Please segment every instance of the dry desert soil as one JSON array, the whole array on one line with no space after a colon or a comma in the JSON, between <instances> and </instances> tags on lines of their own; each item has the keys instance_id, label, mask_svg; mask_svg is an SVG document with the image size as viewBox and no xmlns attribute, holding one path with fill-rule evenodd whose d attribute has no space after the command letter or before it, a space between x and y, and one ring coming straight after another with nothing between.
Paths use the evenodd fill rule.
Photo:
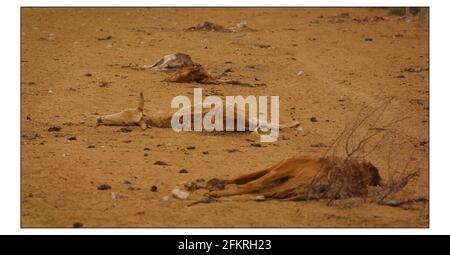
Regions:
<instances>
[{"instance_id":1,"label":"dry desert soil","mask_svg":"<svg viewBox=\"0 0 450 255\"><path fill-rule=\"evenodd\" d=\"M262 169L290 156L303 155L320 155L328 148L314 145L329 146L345 126L363 109L372 109L391 97L395 98L386 113L388 119L409 116L397 126L397 138L402 146L394 149L395 163L402 163L410 154L421 175L406 186L399 196L405 199L428 196L428 164L429 78L428 21L425 15L406 17L389 15L386 9L338 8L232 8L220 9L198 8L179 9L173 8L23 8L21 14L21 227L330 227L428 227L428 202L421 202L395 207L360 200L329 207L325 201L256 201L238 197L189 206L193 199L181 200L171 197L172 188L184 182L215 177L228 178ZM192 96L195 87L202 87L204 95L276 95L280 97L280 122L300 121L302 129L283 130L277 142L254 146L248 134L183 132L177 133L171 129L153 128L143 131L137 127L131 127L131 132L122 132L120 127L96 126L95 117L135 106L141 91L146 95L146 111L170 109L171 98L178 95ZM178 52L185 53L216 75L232 67L231 78L264 85L253 87L244 86L162 82L168 74L138 67L151 64L164 55ZM243 20L254 30L229 33L185 30L203 21L210 21L226 27L234 27ZM379 169L383 178L387 177L387 149L382 147L369 158ZM110 189L98 190L102 184L110 185ZM60 131L48 132L54 126L60 126ZM165 161L168 165L155 165L155 161ZM310 122L313 116L318 122Z\"/></svg>"}]
</instances>

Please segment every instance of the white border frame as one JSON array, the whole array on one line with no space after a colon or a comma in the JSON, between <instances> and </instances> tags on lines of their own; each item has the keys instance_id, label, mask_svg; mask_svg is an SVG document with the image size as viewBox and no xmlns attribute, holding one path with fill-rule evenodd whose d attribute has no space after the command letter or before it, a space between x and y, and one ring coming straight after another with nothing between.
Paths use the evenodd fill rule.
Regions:
<instances>
[{"instance_id":1,"label":"white border frame","mask_svg":"<svg viewBox=\"0 0 450 255\"><path fill-rule=\"evenodd\" d=\"M159 235L178 234L182 235L191 234L197 235L204 234L249 234L254 235L269 234L273 235L288 234L419 234L440 234L449 233L450 222L448 218L450 211L448 184L450 177L450 170L448 166L447 153L450 141L447 129L450 123L447 112L450 107L448 97L450 90L450 84L447 73L448 66L450 38L448 31L450 5L445 1L422 1L416 0L406 1L402 0L394 1L355 0L347 1L293 1L279 0L274 2L250 0L245 2L234 0L212 2L203 0L192 1L192 6L292 6L339 7L339 4L345 7L358 6L430 6L430 169L430 229L424 229L352 229L348 228L330 229L300 229L260 228L250 229L184 228L176 229L152 228L130 229L121 228L93 229L20 229L20 222L20 89L20 6L27 6L156 6L183 6L186 1L178 0L164 0L164 4L140 0L117 1L81 0L77 1L73 0L62 1L54 0L25 0L23 1L5 1L0 11L2 33L1 48L2 91L0 100L4 125L0 125L2 163L0 173L0 234L135 234L148 234Z\"/></svg>"}]
</instances>

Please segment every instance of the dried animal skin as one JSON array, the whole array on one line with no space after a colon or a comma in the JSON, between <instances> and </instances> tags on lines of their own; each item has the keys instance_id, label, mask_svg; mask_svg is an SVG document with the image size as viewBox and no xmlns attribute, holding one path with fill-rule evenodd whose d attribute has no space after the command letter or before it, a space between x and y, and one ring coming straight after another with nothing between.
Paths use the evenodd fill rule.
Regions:
<instances>
[{"instance_id":1,"label":"dried animal skin","mask_svg":"<svg viewBox=\"0 0 450 255\"><path fill-rule=\"evenodd\" d=\"M194 63L189 55L182 53L178 53L174 54L170 54L163 57L154 63L153 65L149 66L149 68L160 71L175 71L185 67L197 66L201 66L198 64Z\"/></svg>"}]
</instances>

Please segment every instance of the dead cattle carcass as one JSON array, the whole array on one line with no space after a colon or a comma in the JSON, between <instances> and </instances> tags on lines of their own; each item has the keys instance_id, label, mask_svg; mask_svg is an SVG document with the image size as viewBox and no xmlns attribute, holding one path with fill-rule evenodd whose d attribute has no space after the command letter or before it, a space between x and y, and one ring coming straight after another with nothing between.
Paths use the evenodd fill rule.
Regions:
<instances>
[{"instance_id":1,"label":"dead cattle carcass","mask_svg":"<svg viewBox=\"0 0 450 255\"><path fill-rule=\"evenodd\" d=\"M248 174L243 175L231 180L222 180L215 178L211 180L206 184L210 189L209 196L214 197L219 197L249 194L263 195L264 198L301 200L327 198L330 199L357 197L363 197L367 195L369 186L376 186L380 184L381 178L377 168L368 161L360 161L350 158L345 159L328 157L324 158L320 157L302 156L290 158L282 161L266 169ZM214 184L218 183L222 185L209 185L209 183ZM224 189L215 190L218 186Z\"/></svg>"}]
</instances>

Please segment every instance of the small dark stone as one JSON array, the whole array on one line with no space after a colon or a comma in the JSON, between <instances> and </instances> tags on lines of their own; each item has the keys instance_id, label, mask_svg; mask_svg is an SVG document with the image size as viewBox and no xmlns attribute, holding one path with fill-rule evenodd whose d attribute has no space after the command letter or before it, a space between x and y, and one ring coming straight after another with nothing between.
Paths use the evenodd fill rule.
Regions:
<instances>
[{"instance_id":1,"label":"small dark stone","mask_svg":"<svg viewBox=\"0 0 450 255\"><path fill-rule=\"evenodd\" d=\"M122 183L128 185L133 184L131 182L126 180L127 181L125 181Z\"/></svg>"},{"instance_id":2,"label":"small dark stone","mask_svg":"<svg viewBox=\"0 0 450 255\"><path fill-rule=\"evenodd\" d=\"M112 37L110 34L109 36L102 38L98 38L98 40L111 40L112 38Z\"/></svg>"},{"instance_id":3,"label":"small dark stone","mask_svg":"<svg viewBox=\"0 0 450 255\"><path fill-rule=\"evenodd\" d=\"M208 155L210 153L208 151L204 151L202 152L204 155Z\"/></svg>"},{"instance_id":4,"label":"small dark stone","mask_svg":"<svg viewBox=\"0 0 450 255\"><path fill-rule=\"evenodd\" d=\"M106 184L102 184L96 187L98 188L96 189L101 190L108 190L112 188L110 185Z\"/></svg>"},{"instance_id":5,"label":"small dark stone","mask_svg":"<svg viewBox=\"0 0 450 255\"><path fill-rule=\"evenodd\" d=\"M179 173L182 174L187 174L188 172L188 170L183 168L184 169L179 170Z\"/></svg>"},{"instance_id":6,"label":"small dark stone","mask_svg":"<svg viewBox=\"0 0 450 255\"><path fill-rule=\"evenodd\" d=\"M83 227L83 223L79 222L75 222L74 224L73 222L73 228L79 228Z\"/></svg>"},{"instance_id":7,"label":"small dark stone","mask_svg":"<svg viewBox=\"0 0 450 255\"><path fill-rule=\"evenodd\" d=\"M157 192L158 188L156 187L158 186L152 185L150 189L151 192Z\"/></svg>"},{"instance_id":8,"label":"small dark stone","mask_svg":"<svg viewBox=\"0 0 450 255\"><path fill-rule=\"evenodd\" d=\"M90 144L90 146L89 144L87 148L95 148L95 145L94 144Z\"/></svg>"},{"instance_id":9,"label":"small dark stone","mask_svg":"<svg viewBox=\"0 0 450 255\"><path fill-rule=\"evenodd\" d=\"M85 76L88 77L92 76L92 74L88 73L86 73Z\"/></svg>"},{"instance_id":10,"label":"small dark stone","mask_svg":"<svg viewBox=\"0 0 450 255\"><path fill-rule=\"evenodd\" d=\"M315 117L311 117L310 120L312 122L318 122L317 118Z\"/></svg>"},{"instance_id":11,"label":"small dark stone","mask_svg":"<svg viewBox=\"0 0 450 255\"><path fill-rule=\"evenodd\" d=\"M148 148L144 148L144 151L150 151L150 149Z\"/></svg>"},{"instance_id":12,"label":"small dark stone","mask_svg":"<svg viewBox=\"0 0 450 255\"><path fill-rule=\"evenodd\" d=\"M424 146L428 144L428 141L420 141L419 144L420 146Z\"/></svg>"},{"instance_id":13,"label":"small dark stone","mask_svg":"<svg viewBox=\"0 0 450 255\"><path fill-rule=\"evenodd\" d=\"M99 83L99 87L109 87L112 83L113 82L101 81Z\"/></svg>"},{"instance_id":14,"label":"small dark stone","mask_svg":"<svg viewBox=\"0 0 450 255\"><path fill-rule=\"evenodd\" d=\"M167 162L158 160L159 161L154 162L154 165L158 165L165 166L169 164Z\"/></svg>"},{"instance_id":15,"label":"small dark stone","mask_svg":"<svg viewBox=\"0 0 450 255\"><path fill-rule=\"evenodd\" d=\"M365 41L373 41L373 39L371 38L365 38Z\"/></svg>"},{"instance_id":16,"label":"small dark stone","mask_svg":"<svg viewBox=\"0 0 450 255\"><path fill-rule=\"evenodd\" d=\"M69 139L67 140L77 140L76 136L71 136L67 138Z\"/></svg>"},{"instance_id":17,"label":"small dark stone","mask_svg":"<svg viewBox=\"0 0 450 255\"><path fill-rule=\"evenodd\" d=\"M127 126L128 127L123 127L120 129L118 130L121 132L127 133L132 132L132 128L131 128Z\"/></svg>"},{"instance_id":18,"label":"small dark stone","mask_svg":"<svg viewBox=\"0 0 450 255\"><path fill-rule=\"evenodd\" d=\"M261 144L259 143L251 143L250 146L255 147L261 147Z\"/></svg>"},{"instance_id":19,"label":"small dark stone","mask_svg":"<svg viewBox=\"0 0 450 255\"><path fill-rule=\"evenodd\" d=\"M189 146L185 149L192 150L196 148L197 147L193 146Z\"/></svg>"},{"instance_id":20,"label":"small dark stone","mask_svg":"<svg viewBox=\"0 0 450 255\"><path fill-rule=\"evenodd\" d=\"M56 132L61 131L61 127L59 126L51 126L53 127L48 128L48 132Z\"/></svg>"},{"instance_id":21,"label":"small dark stone","mask_svg":"<svg viewBox=\"0 0 450 255\"><path fill-rule=\"evenodd\" d=\"M144 153L144 157L147 157L148 155L148 153Z\"/></svg>"}]
</instances>

